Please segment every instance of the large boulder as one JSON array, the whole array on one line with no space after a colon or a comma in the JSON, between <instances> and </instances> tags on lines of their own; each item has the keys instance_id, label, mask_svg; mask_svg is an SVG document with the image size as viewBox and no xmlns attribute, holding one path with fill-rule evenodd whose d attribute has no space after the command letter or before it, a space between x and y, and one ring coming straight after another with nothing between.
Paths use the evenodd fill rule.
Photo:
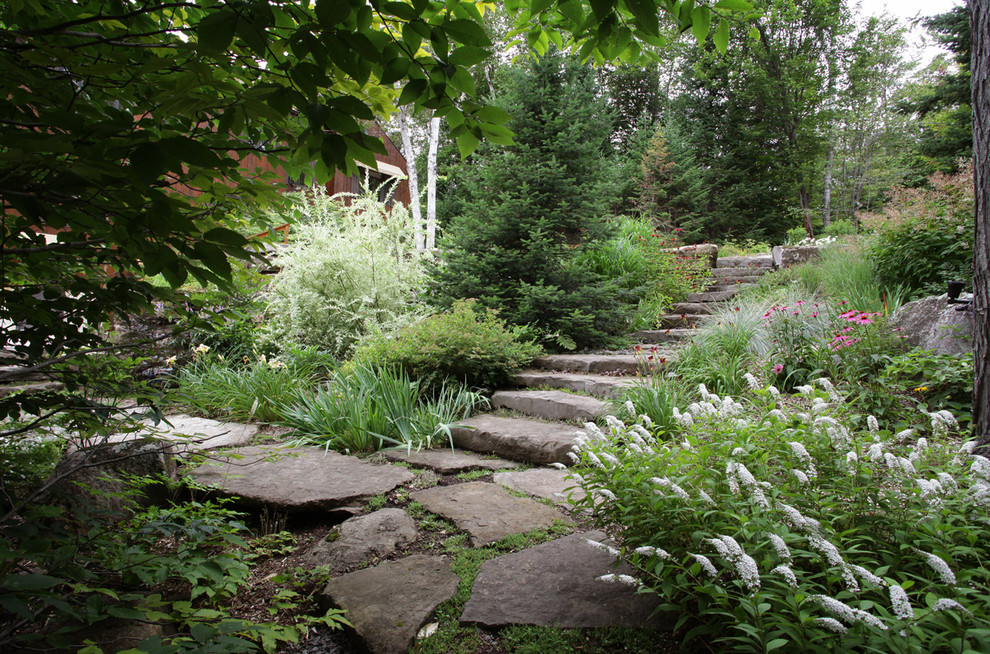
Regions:
<instances>
[{"instance_id":1,"label":"large boulder","mask_svg":"<svg viewBox=\"0 0 990 654\"><path fill-rule=\"evenodd\" d=\"M104 513L115 519L129 518L133 504L144 505L159 504L169 499L168 489L161 483L161 477L175 478L174 447L166 441L145 438L120 442L105 442L72 451L60 462L49 482L53 491L64 498L66 502ZM134 497L132 478L146 478L147 482L138 489L140 493Z\"/></svg>"},{"instance_id":2,"label":"large boulder","mask_svg":"<svg viewBox=\"0 0 990 654\"><path fill-rule=\"evenodd\" d=\"M682 256L694 256L706 260L708 267L711 268L715 267L718 259L718 246L715 244L707 243L703 244L689 245L666 250Z\"/></svg>"},{"instance_id":3,"label":"large boulder","mask_svg":"<svg viewBox=\"0 0 990 654\"><path fill-rule=\"evenodd\" d=\"M820 248L816 246L777 246L772 249L773 264L775 268L787 268L793 265L803 263L820 258L821 254Z\"/></svg>"},{"instance_id":4,"label":"large boulder","mask_svg":"<svg viewBox=\"0 0 990 654\"><path fill-rule=\"evenodd\" d=\"M974 315L971 310L960 311L961 304L949 304L947 294L938 296L930 296L906 304L896 310L891 317L890 322L894 327L900 329L910 345L924 349L946 354L958 354L972 352L974 335Z\"/></svg>"}]
</instances>

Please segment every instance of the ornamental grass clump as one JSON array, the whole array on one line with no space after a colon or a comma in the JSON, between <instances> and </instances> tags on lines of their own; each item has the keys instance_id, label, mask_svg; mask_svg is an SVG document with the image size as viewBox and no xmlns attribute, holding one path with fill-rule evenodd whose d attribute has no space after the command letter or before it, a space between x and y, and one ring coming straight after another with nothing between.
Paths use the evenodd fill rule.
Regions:
<instances>
[{"instance_id":1,"label":"ornamental grass clump","mask_svg":"<svg viewBox=\"0 0 990 654\"><path fill-rule=\"evenodd\" d=\"M621 535L621 556L633 566L636 586L660 596L663 608L679 616L679 630L692 647L718 647L732 652L807 651L959 652L980 649L990 634L990 579L986 567L990 554L990 462L958 438L958 425L948 410L925 414L926 430L892 433L870 418L864 430L854 429L843 416L849 409L829 382L801 387L801 395L785 399L775 387L748 389L741 401L699 388L700 401L676 412L680 433L672 441L658 439L647 417L628 424L610 417L604 430L588 423L572 454L577 466L572 478L588 495L575 504L592 515L595 526Z\"/></svg>"}]
</instances>

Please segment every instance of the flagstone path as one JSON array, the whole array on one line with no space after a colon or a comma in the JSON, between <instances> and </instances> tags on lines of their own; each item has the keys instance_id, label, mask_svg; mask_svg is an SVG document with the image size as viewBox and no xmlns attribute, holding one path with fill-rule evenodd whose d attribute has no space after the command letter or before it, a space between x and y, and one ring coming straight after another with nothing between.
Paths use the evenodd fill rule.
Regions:
<instances>
[{"instance_id":1,"label":"flagstone path","mask_svg":"<svg viewBox=\"0 0 990 654\"><path fill-rule=\"evenodd\" d=\"M584 517L571 504L584 496L562 470L545 466L553 462L566 463L580 425L608 412L609 399L637 380L641 369L662 370L661 359L676 356L672 344L689 337L717 302L723 302L771 268L769 257L720 259L710 289L673 308L660 329L637 332L640 354L558 355L543 357L515 378L518 389L497 391L491 400L496 413L473 416L451 434L456 449L410 452L397 448L367 460L310 447L249 446L229 435L246 433L240 425L218 425L174 419L190 432L224 434L223 444L239 446L213 455L210 462L187 473L196 481L248 508L263 507L284 513L320 515L339 524L303 557L311 566L327 566L333 576L319 597L323 605L343 608L364 648L375 654L406 653L439 605L456 593L460 582L447 557L416 553L415 544L423 538L410 507L442 517L468 536L470 547L483 547L508 536L554 526L554 533L574 533L486 561L480 569L459 622L492 628L521 624L582 628L617 626L669 631L673 618L657 611L658 599L627 586L597 581L598 576L624 570L606 550L591 543L608 543L605 533L586 530ZM407 509L392 507L369 511L369 499L388 494L407 493ZM200 437L195 447L208 449L212 443ZM467 472L473 481L455 476Z\"/></svg>"}]
</instances>

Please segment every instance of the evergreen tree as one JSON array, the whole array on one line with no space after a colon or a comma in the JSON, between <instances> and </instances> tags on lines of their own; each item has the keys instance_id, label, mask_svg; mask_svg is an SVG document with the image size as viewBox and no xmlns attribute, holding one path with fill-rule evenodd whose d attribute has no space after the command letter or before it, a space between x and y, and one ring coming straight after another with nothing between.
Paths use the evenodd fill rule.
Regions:
<instances>
[{"instance_id":1,"label":"evergreen tree","mask_svg":"<svg viewBox=\"0 0 990 654\"><path fill-rule=\"evenodd\" d=\"M564 348L599 345L620 325L618 299L604 281L574 263L579 249L605 235L604 212L613 196L607 161L612 120L593 71L554 51L505 71L503 90L496 101L511 117L507 125L515 134L515 145L503 147L487 146L476 153L461 186L462 212L453 217L441 244L441 260L433 275L431 296L437 305L447 307L460 298L477 298L482 306L500 309L502 317L513 324L532 326Z\"/></svg>"}]
</instances>

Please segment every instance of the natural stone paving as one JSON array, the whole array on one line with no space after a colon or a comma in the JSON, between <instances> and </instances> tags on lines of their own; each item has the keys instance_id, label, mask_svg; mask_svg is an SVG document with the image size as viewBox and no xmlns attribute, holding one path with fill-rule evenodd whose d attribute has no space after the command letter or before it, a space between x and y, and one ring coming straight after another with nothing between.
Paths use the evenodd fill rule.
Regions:
<instances>
[{"instance_id":1,"label":"natural stone paving","mask_svg":"<svg viewBox=\"0 0 990 654\"><path fill-rule=\"evenodd\" d=\"M417 467L427 468L439 474L447 475L476 470L501 470L519 467L519 462L479 454L459 449L438 449L411 451L403 448L380 451L382 455L390 461L404 462Z\"/></svg>"},{"instance_id":2,"label":"natural stone paving","mask_svg":"<svg viewBox=\"0 0 990 654\"><path fill-rule=\"evenodd\" d=\"M551 526L558 520L567 520L558 511L536 501L511 495L498 485L484 482L469 482L451 486L437 487L415 492L410 495L411 499L424 505L426 509L452 521L469 534L473 546L481 546L495 542L509 535L522 533Z\"/></svg>"},{"instance_id":3,"label":"natural stone paving","mask_svg":"<svg viewBox=\"0 0 990 654\"><path fill-rule=\"evenodd\" d=\"M575 481L569 479L566 471L550 468L532 468L527 470L495 473L494 482L537 497L550 499L562 507L571 507L571 502L568 497L575 501L579 501L585 497L585 493L577 485Z\"/></svg>"},{"instance_id":4,"label":"natural stone paving","mask_svg":"<svg viewBox=\"0 0 990 654\"><path fill-rule=\"evenodd\" d=\"M528 415L550 420L588 422L606 414L610 404L596 398L559 391L527 391L496 391L490 400L494 408L504 408L521 412Z\"/></svg>"},{"instance_id":5,"label":"natural stone paving","mask_svg":"<svg viewBox=\"0 0 990 654\"><path fill-rule=\"evenodd\" d=\"M604 533L593 532L586 534L575 534L488 561L482 565L460 619L461 623L471 623L493 628L516 624L549 625L565 628L591 628L611 626L658 629L668 627L668 621L661 614L653 615L659 603L655 595L637 594L635 588L625 585L600 581L598 577L611 573L630 573L625 564L615 569L612 555L589 544L586 538L598 541L604 540Z\"/></svg>"},{"instance_id":6,"label":"natural stone paving","mask_svg":"<svg viewBox=\"0 0 990 654\"><path fill-rule=\"evenodd\" d=\"M313 447L285 448L267 446L234 449L219 458L191 470L188 475L199 484L212 487L223 494L238 497L243 505L270 507L290 513L325 510L341 510L355 513L371 497L390 491L414 479L414 474L405 468L392 465L374 465L355 458Z\"/></svg>"},{"instance_id":7,"label":"natural stone paving","mask_svg":"<svg viewBox=\"0 0 990 654\"><path fill-rule=\"evenodd\" d=\"M568 373L556 373L534 370L528 370L515 375L514 382L517 386L536 387L542 386L572 390L603 398L612 397L618 395L623 387L634 383L634 378Z\"/></svg>"},{"instance_id":8,"label":"natural stone paving","mask_svg":"<svg viewBox=\"0 0 990 654\"><path fill-rule=\"evenodd\" d=\"M400 547L406 545L416 540L418 533L414 520L403 510L398 508L385 508L367 515L350 518L339 525L325 538L314 545L303 556L304 563L312 567L326 565L333 569L350 568L367 561L373 557L384 558L396 551Z\"/></svg>"},{"instance_id":9,"label":"natural stone paving","mask_svg":"<svg viewBox=\"0 0 990 654\"><path fill-rule=\"evenodd\" d=\"M633 375L638 374L640 370L641 362L635 355L563 354L543 356L533 361L534 367L552 370L564 370L572 372L597 374L615 372Z\"/></svg>"},{"instance_id":10,"label":"natural stone paving","mask_svg":"<svg viewBox=\"0 0 990 654\"><path fill-rule=\"evenodd\" d=\"M189 416L184 414L177 414L165 417L167 422L161 422L156 425L147 420L143 421L150 429L125 437L127 438L152 436L173 441L180 451L191 450L195 451L228 447L246 446L259 432L259 426L235 423L226 423L206 418Z\"/></svg>"},{"instance_id":11,"label":"natural stone paving","mask_svg":"<svg viewBox=\"0 0 990 654\"><path fill-rule=\"evenodd\" d=\"M478 415L463 421L451 430L452 439L456 446L478 452L491 452L509 459L538 464L546 464L555 462L569 463L567 455L574 443L577 431L575 426L558 423L547 423L524 419L504 418L488 415Z\"/></svg>"},{"instance_id":12,"label":"natural stone paving","mask_svg":"<svg viewBox=\"0 0 990 654\"><path fill-rule=\"evenodd\" d=\"M405 654L409 649L418 631L426 624L438 605L453 595L460 580L450 569L449 560L423 555L413 555L408 557L344 575L331 580L321 593L324 604L338 607L346 610L346 617L372 654Z\"/></svg>"}]
</instances>

